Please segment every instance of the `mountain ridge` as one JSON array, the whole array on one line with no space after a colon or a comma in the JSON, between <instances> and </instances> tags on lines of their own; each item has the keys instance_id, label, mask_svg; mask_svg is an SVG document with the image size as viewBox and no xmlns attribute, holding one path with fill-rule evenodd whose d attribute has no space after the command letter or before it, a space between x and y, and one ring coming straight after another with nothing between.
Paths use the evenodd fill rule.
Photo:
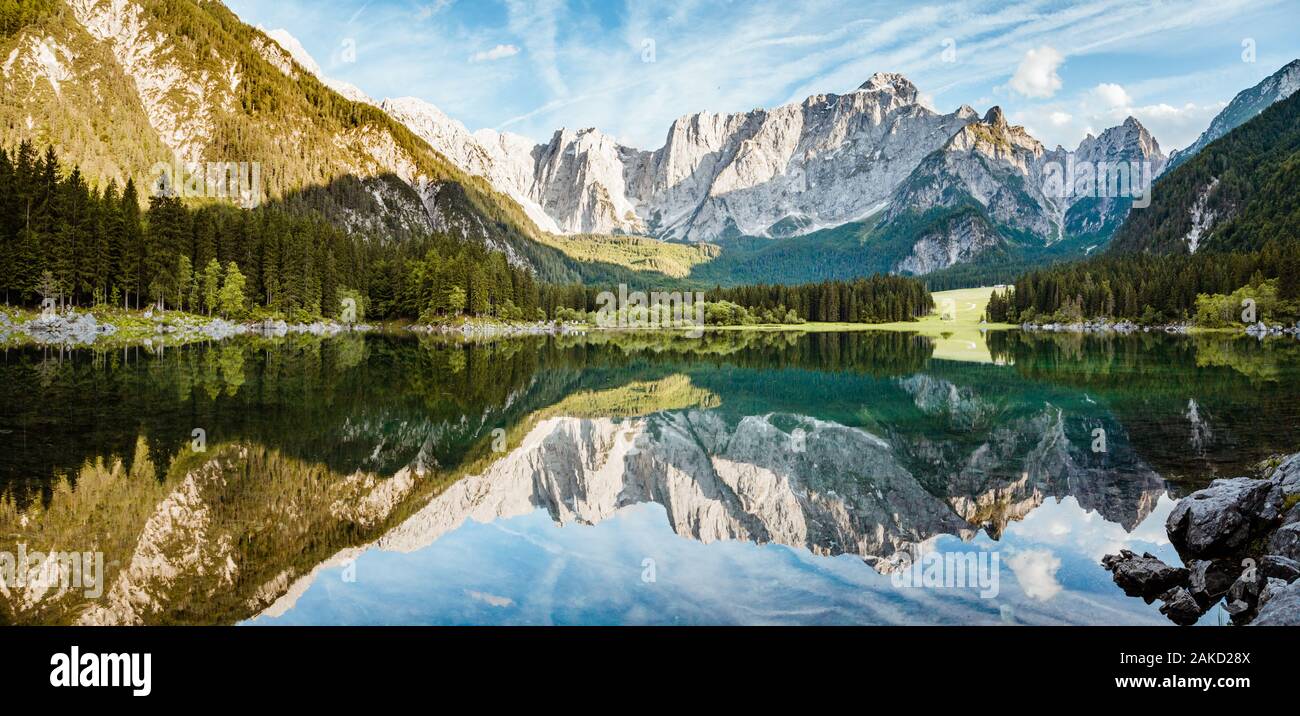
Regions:
<instances>
[{"instance_id":1,"label":"mountain ridge","mask_svg":"<svg viewBox=\"0 0 1300 716\"><path fill-rule=\"evenodd\" d=\"M1166 171L1175 168L1216 140L1260 113L1269 106L1288 97L1300 88L1300 59L1295 59L1255 85L1238 93L1228 105L1211 122L1210 126L1188 147L1172 153Z\"/></svg>"},{"instance_id":2,"label":"mountain ridge","mask_svg":"<svg viewBox=\"0 0 1300 716\"><path fill-rule=\"evenodd\" d=\"M523 212L485 180L469 175L373 104L351 100L316 75L307 58L284 48L280 41L242 22L221 3L165 2L161 0L49 0L0 43L0 57L6 58L0 80L6 101L0 112L0 140L11 146L25 140L54 147L93 178L147 186L159 163L260 162L263 198L271 202L307 190L349 229L384 239L420 232L445 231L505 252L515 264L538 263L537 258L558 253L527 241L537 230ZM347 191L334 189L345 176L357 179Z\"/></svg>"}]
</instances>

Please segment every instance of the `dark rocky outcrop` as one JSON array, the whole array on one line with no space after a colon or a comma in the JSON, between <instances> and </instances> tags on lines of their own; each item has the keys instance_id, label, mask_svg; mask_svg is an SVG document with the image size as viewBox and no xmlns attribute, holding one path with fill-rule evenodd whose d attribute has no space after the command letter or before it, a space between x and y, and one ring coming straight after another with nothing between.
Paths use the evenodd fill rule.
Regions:
<instances>
[{"instance_id":1,"label":"dark rocky outcrop","mask_svg":"<svg viewBox=\"0 0 1300 716\"><path fill-rule=\"evenodd\" d=\"M1270 481L1245 478L1215 480L1208 488L1196 492L1179 502L1167 520L1166 529L1174 545L1183 559L1198 558L1232 557L1240 553L1260 531L1267 528L1265 514L1268 510L1269 498L1274 486Z\"/></svg>"},{"instance_id":2,"label":"dark rocky outcrop","mask_svg":"<svg viewBox=\"0 0 1300 716\"><path fill-rule=\"evenodd\" d=\"M1103 558L1102 563L1104 567L1113 573L1115 581L1128 596L1141 597L1150 603L1159 596L1180 585L1185 585L1189 579L1189 571L1184 568L1171 567L1149 553L1139 556L1128 550L1122 550L1119 555L1109 555Z\"/></svg>"},{"instance_id":3,"label":"dark rocky outcrop","mask_svg":"<svg viewBox=\"0 0 1300 716\"><path fill-rule=\"evenodd\" d=\"M1300 626L1300 582L1285 584L1279 579L1270 579L1268 586L1260 598L1258 613L1253 624L1263 626Z\"/></svg>"},{"instance_id":4,"label":"dark rocky outcrop","mask_svg":"<svg viewBox=\"0 0 1300 716\"><path fill-rule=\"evenodd\" d=\"M1267 555L1261 560L1260 570L1265 577L1280 579L1287 583L1293 582L1300 577L1300 561L1277 555Z\"/></svg>"},{"instance_id":5,"label":"dark rocky outcrop","mask_svg":"<svg viewBox=\"0 0 1300 716\"><path fill-rule=\"evenodd\" d=\"M1128 550L1104 557L1102 563L1127 595L1143 597L1149 604L1157 598L1162 602L1160 612L1179 625L1191 625L1223 599L1225 610L1236 624L1282 625L1300 623L1300 518L1300 452L1285 459L1265 477L1222 479L1180 501L1166 521L1167 534L1187 568L1171 567L1149 553L1139 556Z\"/></svg>"},{"instance_id":6,"label":"dark rocky outcrop","mask_svg":"<svg viewBox=\"0 0 1300 716\"><path fill-rule=\"evenodd\" d=\"M1163 603L1159 611L1177 624L1185 626L1194 624L1204 612L1200 605L1187 588L1180 586L1172 589L1161 597Z\"/></svg>"},{"instance_id":7,"label":"dark rocky outcrop","mask_svg":"<svg viewBox=\"0 0 1300 716\"><path fill-rule=\"evenodd\" d=\"M1225 595L1244 569L1235 560L1194 560L1188 563L1190 575L1189 584L1189 591L1203 609L1207 609Z\"/></svg>"}]
</instances>

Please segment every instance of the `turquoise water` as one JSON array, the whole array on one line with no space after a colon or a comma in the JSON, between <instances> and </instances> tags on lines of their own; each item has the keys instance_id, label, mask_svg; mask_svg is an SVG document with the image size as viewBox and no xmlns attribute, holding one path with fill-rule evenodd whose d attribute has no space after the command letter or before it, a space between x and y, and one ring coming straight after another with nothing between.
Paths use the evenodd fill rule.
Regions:
<instances>
[{"instance_id":1,"label":"turquoise water","mask_svg":"<svg viewBox=\"0 0 1300 716\"><path fill-rule=\"evenodd\" d=\"M1102 555L1126 547L1177 562L1162 525L1175 500L1218 476L1245 474L1268 456L1299 450L1297 392L1300 350L1292 343L1152 335L1121 337L989 335L987 363L941 360L925 338L896 333L794 334L727 333L696 340L648 335L537 338L474 346L383 335L199 345L160 353L8 351L0 360L0 526L10 548L103 551L108 575L105 596L90 599L74 591L1 599L4 621L19 623L488 624L1164 624L1152 606L1124 597L1097 563Z\"/></svg>"}]
</instances>

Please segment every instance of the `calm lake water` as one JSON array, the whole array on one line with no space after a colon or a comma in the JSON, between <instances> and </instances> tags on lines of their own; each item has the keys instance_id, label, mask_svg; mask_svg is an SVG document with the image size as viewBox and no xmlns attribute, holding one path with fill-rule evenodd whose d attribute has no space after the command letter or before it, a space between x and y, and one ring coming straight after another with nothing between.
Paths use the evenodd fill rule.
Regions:
<instances>
[{"instance_id":1,"label":"calm lake water","mask_svg":"<svg viewBox=\"0 0 1300 716\"><path fill-rule=\"evenodd\" d=\"M1167 624L1154 607L1124 596L1097 562L1122 547L1178 562L1163 529L1175 500L1216 477L1248 474L1259 460L1300 449L1300 347L1294 342L1155 335L1101 337L991 333L979 351L945 351L928 339L899 333L718 333L699 340L648 334L540 338L471 345L388 335L238 341L165 350L8 350L0 356L0 555L38 552L103 553L103 595L67 582L66 570L0 588L0 623L513 624Z\"/></svg>"}]
</instances>

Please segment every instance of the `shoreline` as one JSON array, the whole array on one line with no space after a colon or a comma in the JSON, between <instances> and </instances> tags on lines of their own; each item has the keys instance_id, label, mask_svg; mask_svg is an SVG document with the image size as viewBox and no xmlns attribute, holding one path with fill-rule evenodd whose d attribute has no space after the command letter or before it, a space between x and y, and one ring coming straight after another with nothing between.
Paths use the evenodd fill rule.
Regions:
<instances>
[{"instance_id":1,"label":"shoreline","mask_svg":"<svg viewBox=\"0 0 1300 716\"><path fill-rule=\"evenodd\" d=\"M1291 336L1300 339L1300 323L1293 327L1287 327L1277 324L1270 326L1261 322L1244 326L1214 327L1197 326L1189 323L1175 323L1146 326L1127 321L1111 322L1099 320L1071 323L1024 323L1014 327L1028 333L1119 334L1124 335L1139 333L1163 333L1175 335L1209 335L1213 334L1254 337L1258 339Z\"/></svg>"},{"instance_id":2,"label":"shoreline","mask_svg":"<svg viewBox=\"0 0 1300 716\"><path fill-rule=\"evenodd\" d=\"M216 341L247 335L271 339L304 334L327 337L348 333L363 333L387 330L467 340L483 340L535 336L568 336L592 333L830 333L875 332L909 333L937 339L974 340L989 332L1018 331L1036 334L1128 335L1146 333L1267 338L1300 337L1300 326L1290 328L1257 324L1246 327L1209 328L1183 324L1144 326L1125 321L1114 323L1095 321L1068 324L1054 323L976 323L969 320L946 321L933 314L910 322L870 323L818 322L783 324L712 325L700 327L604 327L585 323L548 321L506 322L488 318L461 318L447 322L427 324L398 320L369 323L344 323L329 319L291 323L281 318L238 321L173 311L156 314L133 309L74 309L43 316L31 310L0 310L0 347L51 346L77 347L147 345L177 346L195 342Z\"/></svg>"},{"instance_id":3,"label":"shoreline","mask_svg":"<svg viewBox=\"0 0 1300 716\"><path fill-rule=\"evenodd\" d=\"M267 318L251 321L237 321L180 312L150 312L116 309L98 309L80 310L75 308L46 314L38 314L28 311L0 311L0 347L100 347L113 348L137 345L174 347L198 342L219 341L238 336L277 338L293 335L331 336L346 333L362 333L376 330L375 326L363 323L349 324L324 319L307 323L290 323L280 318Z\"/></svg>"}]
</instances>

